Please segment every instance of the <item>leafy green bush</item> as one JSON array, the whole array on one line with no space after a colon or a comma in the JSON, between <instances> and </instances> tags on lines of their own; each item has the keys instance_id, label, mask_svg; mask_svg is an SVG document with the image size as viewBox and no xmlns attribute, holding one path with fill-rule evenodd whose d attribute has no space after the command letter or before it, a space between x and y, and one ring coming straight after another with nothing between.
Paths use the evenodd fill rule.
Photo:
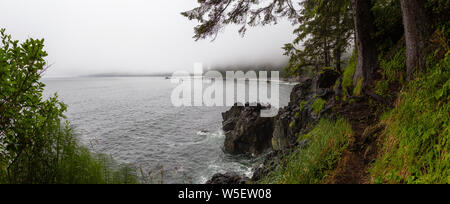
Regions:
<instances>
[{"instance_id":1,"label":"leafy green bush","mask_svg":"<svg viewBox=\"0 0 450 204\"><path fill-rule=\"evenodd\" d=\"M432 69L428 73L424 74L408 84L405 90L400 93L396 106L393 110L384 115L383 121L387 126L382 143L382 147L381 154L374 165L371 169L371 174L375 183L450 183L450 134L449 130L450 118L450 97L449 93L450 89L450 52L447 53L446 57Z\"/></svg>"},{"instance_id":2,"label":"leafy green bush","mask_svg":"<svg viewBox=\"0 0 450 204\"><path fill-rule=\"evenodd\" d=\"M347 147L348 143L348 139L352 133L351 125L344 119L339 119L335 121L327 119L322 119L311 132L299 138L299 140L307 139L309 142L309 147L303 149L299 147L296 149L289 155L282 159L282 164L275 170L270 173L266 178L261 181L263 183L301 184L321 183L323 179L335 166L340 159L342 153Z\"/></svg>"},{"instance_id":3,"label":"leafy green bush","mask_svg":"<svg viewBox=\"0 0 450 204\"><path fill-rule=\"evenodd\" d=\"M112 169L106 164L112 161L103 156L91 154L87 149L79 145L68 122L64 122L64 112L67 106L59 101L56 94L45 101L42 95L44 84L39 81L41 74L46 70L46 63L44 59L48 54L44 51L44 40L29 39L22 43L11 40L11 36L5 34L5 30L1 28L0 67L0 183L134 183L137 179L132 174L120 177L123 168Z\"/></svg>"}]
</instances>

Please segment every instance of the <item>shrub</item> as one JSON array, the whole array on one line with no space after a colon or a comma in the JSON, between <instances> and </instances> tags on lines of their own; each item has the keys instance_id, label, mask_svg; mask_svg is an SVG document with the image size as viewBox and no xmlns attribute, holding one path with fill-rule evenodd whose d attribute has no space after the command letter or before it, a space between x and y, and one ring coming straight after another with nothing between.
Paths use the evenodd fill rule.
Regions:
<instances>
[{"instance_id":1,"label":"shrub","mask_svg":"<svg viewBox=\"0 0 450 204\"><path fill-rule=\"evenodd\" d=\"M45 101L42 96L44 85L39 80L41 75L45 70L46 63L44 59L48 54L44 51L44 40L29 39L20 45L18 41L11 40L11 36L5 34L5 30L1 28L0 67L0 183L133 183L138 179L131 174L124 177L119 176L126 169L127 173L130 168L113 168L106 164L112 161L103 156L92 154L85 148L79 145L68 122L64 122L64 112L67 106L59 101L56 94Z\"/></svg>"}]
</instances>

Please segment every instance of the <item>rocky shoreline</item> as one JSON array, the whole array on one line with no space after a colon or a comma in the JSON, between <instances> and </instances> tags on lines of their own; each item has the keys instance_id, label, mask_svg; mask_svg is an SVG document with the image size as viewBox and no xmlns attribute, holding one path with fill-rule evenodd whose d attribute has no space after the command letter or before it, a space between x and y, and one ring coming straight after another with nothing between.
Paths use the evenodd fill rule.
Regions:
<instances>
[{"instance_id":1,"label":"rocky shoreline","mask_svg":"<svg viewBox=\"0 0 450 204\"><path fill-rule=\"evenodd\" d=\"M294 87L291 93L289 105L280 109L278 115L272 118L263 118L259 116L262 109L269 108L259 104L253 107L248 104L244 106L236 105L222 114L223 121L222 124L226 137L224 144L224 150L230 154L250 154L253 156L258 156L264 153L268 152L261 163L257 164L253 169L253 174L252 178L232 172L221 174L216 174L205 184L242 184L259 182L263 178L280 164L277 158L287 154L294 147L306 147L308 144L308 140L298 141L299 136L307 133L310 129L323 115L330 114L333 106L334 97L339 94L337 87L333 87L339 78L340 74L332 70L325 70L314 78L309 78L301 79L299 84Z\"/></svg>"}]
</instances>

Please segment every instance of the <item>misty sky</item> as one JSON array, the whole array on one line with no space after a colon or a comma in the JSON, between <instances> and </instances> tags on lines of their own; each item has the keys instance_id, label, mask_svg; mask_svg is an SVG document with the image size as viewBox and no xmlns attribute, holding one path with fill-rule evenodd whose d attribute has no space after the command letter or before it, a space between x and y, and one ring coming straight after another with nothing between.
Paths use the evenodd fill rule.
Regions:
<instances>
[{"instance_id":1,"label":"misty sky","mask_svg":"<svg viewBox=\"0 0 450 204\"><path fill-rule=\"evenodd\" d=\"M0 0L0 27L7 29L7 33L12 34L14 39L23 40L29 37L46 39L46 49L49 53L48 62L53 65L46 75L51 76L66 76L105 73L145 73L172 72L178 70L192 70L193 63L201 62L207 65L221 65L245 63L280 62L286 59L282 54L281 45L293 41L293 28L289 23L284 21L275 26L251 28L243 39L237 32L238 27L226 27L214 42L207 40L195 42L193 38L193 27L197 24L181 16L180 12L194 8L197 0Z\"/></svg>"}]
</instances>

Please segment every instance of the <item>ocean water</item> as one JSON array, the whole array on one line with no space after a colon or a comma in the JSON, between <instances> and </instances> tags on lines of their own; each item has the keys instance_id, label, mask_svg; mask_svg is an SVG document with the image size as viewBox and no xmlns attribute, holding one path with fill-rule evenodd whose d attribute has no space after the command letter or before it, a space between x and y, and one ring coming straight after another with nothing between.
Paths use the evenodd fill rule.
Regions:
<instances>
[{"instance_id":1,"label":"ocean water","mask_svg":"<svg viewBox=\"0 0 450 204\"><path fill-rule=\"evenodd\" d=\"M229 107L174 107L171 102L171 93L177 85L161 77L83 77L81 78L46 78L41 81L46 84L44 95L46 97L57 93L62 101L68 105L67 118L80 136L80 141L94 152L110 155L119 163L129 164L143 170L144 174L152 171L154 176L163 170L164 174L164 183L203 183L215 173L233 171L250 176L255 159L241 156L232 156L227 154L222 150L225 137L221 127L222 118L221 113L229 109ZM290 93L293 86L286 83L280 83L280 97L282 105L287 105Z\"/></svg>"}]
</instances>

